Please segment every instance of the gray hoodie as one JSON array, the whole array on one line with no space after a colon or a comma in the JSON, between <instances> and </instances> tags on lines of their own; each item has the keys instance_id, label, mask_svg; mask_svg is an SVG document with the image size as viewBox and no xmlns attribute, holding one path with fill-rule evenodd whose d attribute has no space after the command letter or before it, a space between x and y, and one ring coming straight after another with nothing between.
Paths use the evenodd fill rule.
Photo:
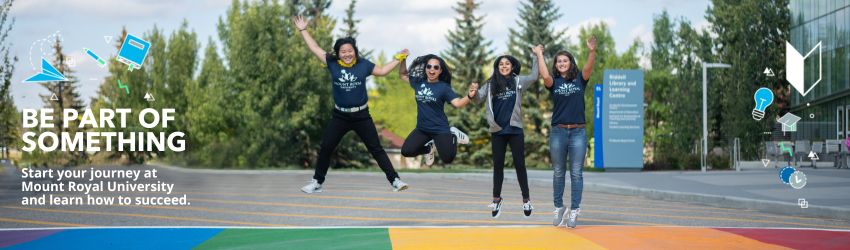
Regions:
<instances>
[{"instance_id":1,"label":"gray hoodie","mask_svg":"<svg viewBox=\"0 0 850 250\"><path fill-rule=\"evenodd\" d=\"M538 80L539 75L537 61L536 57L532 57L532 68L528 75L523 75L515 77L516 83L516 99L509 124L522 129L525 126L523 126L521 106L522 94L527 87ZM496 122L494 116L492 105L492 97L489 90L490 84L488 80L478 91L476 96L473 100L476 104L486 100L486 112L487 120L490 126L489 132L493 133L503 130Z\"/></svg>"}]
</instances>

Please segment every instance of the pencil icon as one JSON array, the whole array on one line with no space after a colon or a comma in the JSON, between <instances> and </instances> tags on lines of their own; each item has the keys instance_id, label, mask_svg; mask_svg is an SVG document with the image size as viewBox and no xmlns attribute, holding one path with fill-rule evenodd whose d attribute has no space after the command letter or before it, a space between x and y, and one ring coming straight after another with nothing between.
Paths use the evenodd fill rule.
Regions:
<instances>
[{"instance_id":1,"label":"pencil icon","mask_svg":"<svg viewBox=\"0 0 850 250\"><path fill-rule=\"evenodd\" d=\"M96 60L100 67L102 67L106 66L106 64L104 60L103 60L97 55L92 51L86 48L84 48L85 52L95 60Z\"/></svg>"}]
</instances>

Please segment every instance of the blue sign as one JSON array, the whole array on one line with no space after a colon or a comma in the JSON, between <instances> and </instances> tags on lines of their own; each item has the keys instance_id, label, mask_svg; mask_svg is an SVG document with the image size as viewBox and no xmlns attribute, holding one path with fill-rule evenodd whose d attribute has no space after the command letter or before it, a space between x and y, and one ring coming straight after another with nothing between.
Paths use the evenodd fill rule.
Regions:
<instances>
[{"instance_id":1,"label":"blue sign","mask_svg":"<svg viewBox=\"0 0 850 250\"><path fill-rule=\"evenodd\" d=\"M640 70L605 70L603 77L602 109L601 122L602 137L594 139L602 142L602 148L604 152L617 152L613 154L603 154L604 164L605 169L632 169L637 170L642 169L644 160L643 156L644 114L644 73Z\"/></svg>"},{"instance_id":2,"label":"blue sign","mask_svg":"<svg viewBox=\"0 0 850 250\"><path fill-rule=\"evenodd\" d=\"M142 64L144 61L150 48L150 43L137 37L130 34L127 34L121 47L119 51L118 58L119 61L128 65L131 72L134 69L140 69Z\"/></svg>"},{"instance_id":3,"label":"blue sign","mask_svg":"<svg viewBox=\"0 0 850 250\"><path fill-rule=\"evenodd\" d=\"M600 169L604 168L603 145L603 129L601 129L602 124L602 111L603 87L600 85L594 85L594 132L594 168Z\"/></svg>"}]
</instances>

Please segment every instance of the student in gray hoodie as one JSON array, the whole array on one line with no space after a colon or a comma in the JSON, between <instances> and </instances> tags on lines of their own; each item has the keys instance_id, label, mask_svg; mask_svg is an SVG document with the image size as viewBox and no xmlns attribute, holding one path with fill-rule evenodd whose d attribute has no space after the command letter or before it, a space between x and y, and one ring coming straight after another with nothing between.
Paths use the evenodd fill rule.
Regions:
<instances>
[{"instance_id":1,"label":"student in gray hoodie","mask_svg":"<svg viewBox=\"0 0 850 250\"><path fill-rule=\"evenodd\" d=\"M502 198L501 192L504 176L503 172L506 149L510 145L514 163L523 198L523 212L526 217L531 215L533 208L530 202L529 191L524 156L524 140L522 114L521 106L522 92L538 80L538 68L544 67L543 46L539 45L531 49L535 56L532 61L532 69L528 75L519 75L521 68L519 61L512 56L504 55L497 58L493 66L493 73L478 92L475 102L480 103L485 101L487 121L490 127L492 152L494 165L493 188L492 217L497 218L500 214Z\"/></svg>"}]
</instances>

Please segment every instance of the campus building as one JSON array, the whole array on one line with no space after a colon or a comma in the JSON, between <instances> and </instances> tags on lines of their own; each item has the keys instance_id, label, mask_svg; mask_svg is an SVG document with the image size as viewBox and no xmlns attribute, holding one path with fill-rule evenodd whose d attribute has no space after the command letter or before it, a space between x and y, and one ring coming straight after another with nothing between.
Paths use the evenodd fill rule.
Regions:
<instances>
[{"instance_id":1,"label":"campus building","mask_svg":"<svg viewBox=\"0 0 850 250\"><path fill-rule=\"evenodd\" d=\"M790 112L803 118L798 124L797 132L792 136L796 139L819 141L835 139L843 139L850 135L850 0L790 0L789 7L791 17L790 28L790 43L803 55L815 47L818 42L822 43L822 80L805 96L792 89L790 95ZM805 83L812 83L819 77L818 70L817 50L805 61Z\"/></svg>"}]
</instances>

